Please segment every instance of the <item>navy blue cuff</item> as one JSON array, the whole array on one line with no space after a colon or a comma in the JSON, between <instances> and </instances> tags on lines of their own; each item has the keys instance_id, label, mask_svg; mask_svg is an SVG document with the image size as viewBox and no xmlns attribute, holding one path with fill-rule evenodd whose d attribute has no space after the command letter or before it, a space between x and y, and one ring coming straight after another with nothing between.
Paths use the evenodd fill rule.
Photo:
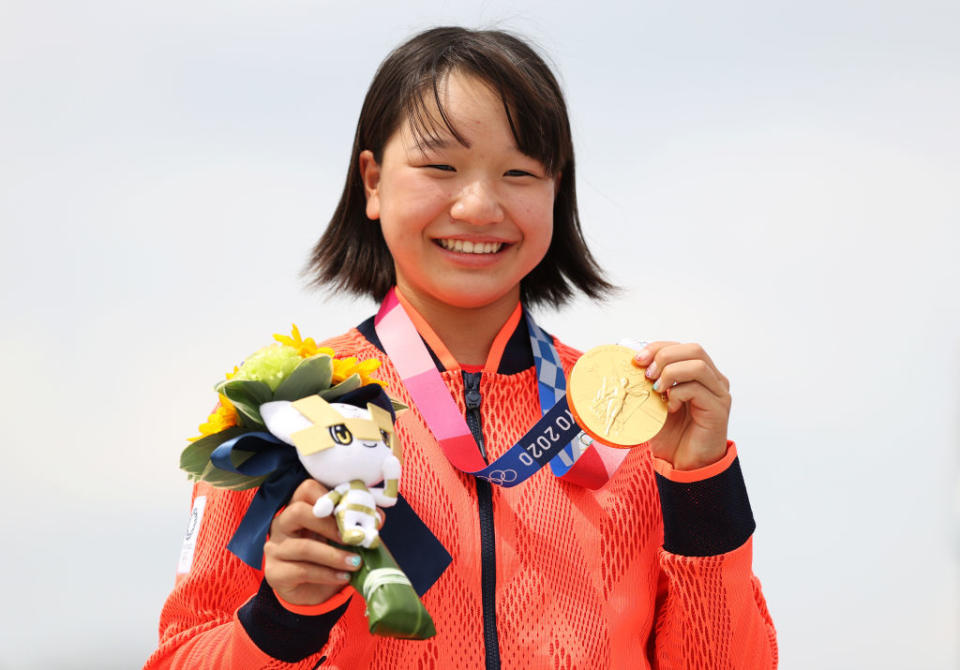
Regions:
<instances>
[{"instance_id":1,"label":"navy blue cuff","mask_svg":"<svg viewBox=\"0 0 960 670\"><path fill-rule=\"evenodd\" d=\"M238 610L238 616L245 630L256 646L269 656L288 663L298 662L321 650L328 640L330 631L347 609L349 600L339 607L329 612L314 616L300 615L286 609L280 604L268 583L264 579L257 594Z\"/></svg>"},{"instance_id":2,"label":"navy blue cuff","mask_svg":"<svg viewBox=\"0 0 960 670\"><path fill-rule=\"evenodd\" d=\"M671 553L688 556L710 556L729 552L745 543L756 527L739 463L736 457L725 471L707 479L689 483L681 483L670 480L657 473L656 480L661 502L664 531L664 549Z\"/></svg>"}]
</instances>

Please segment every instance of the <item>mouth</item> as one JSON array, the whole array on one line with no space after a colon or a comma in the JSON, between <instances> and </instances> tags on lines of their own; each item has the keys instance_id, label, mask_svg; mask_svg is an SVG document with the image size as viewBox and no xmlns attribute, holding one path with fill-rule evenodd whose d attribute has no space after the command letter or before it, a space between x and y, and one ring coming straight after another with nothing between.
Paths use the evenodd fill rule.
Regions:
<instances>
[{"instance_id":1,"label":"mouth","mask_svg":"<svg viewBox=\"0 0 960 670\"><path fill-rule=\"evenodd\" d=\"M433 240L437 245L449 251L460 253L480 255L489 255L497 253L510 244L499 241L476 241L451 238L438 238Z\"/></svg>"}]
</instances>

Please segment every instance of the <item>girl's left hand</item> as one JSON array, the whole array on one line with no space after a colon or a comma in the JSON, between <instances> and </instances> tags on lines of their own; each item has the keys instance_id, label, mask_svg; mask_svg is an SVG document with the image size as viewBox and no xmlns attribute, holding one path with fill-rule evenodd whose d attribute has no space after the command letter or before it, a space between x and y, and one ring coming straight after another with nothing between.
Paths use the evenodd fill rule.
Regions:
<instances>
[{"instance_id":1,"label":"girl's left hand","mask_svg":"<svg viewBox=\"0 0 960 670\"><path fill-rule=\"evenodd\" d=\"M720 460L726 453L728 424L731 402L728 379L718 370L711 359L700 345L661 341L648 344L633 360L635 365L646 368L646 377L655 384L654 389L666 396L669 415L662 430L649 441L653 455L670 463L676 470L691 470L709 465Z\"/></svg>"}]
</instances>

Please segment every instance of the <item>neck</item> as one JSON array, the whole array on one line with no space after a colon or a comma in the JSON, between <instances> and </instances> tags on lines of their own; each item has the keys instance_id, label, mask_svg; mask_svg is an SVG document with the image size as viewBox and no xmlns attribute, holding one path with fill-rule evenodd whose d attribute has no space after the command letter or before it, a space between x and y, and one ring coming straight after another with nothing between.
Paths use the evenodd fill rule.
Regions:
<instances>
[{"instance_id":1,"label":"neck","mask_svg":"<svg viewBox=\"0 0 960 670\"><path fill-rule=\"evenodd\" d=\"M409 289L398 282L398 289L406 299L428 323L450 352L459 363L465 365L484 365L496 336L513 312L519 299L519 288L489 304L476 307L460 307L449 305L430 296L425 296Z\"/></svg>"}]
</instances>

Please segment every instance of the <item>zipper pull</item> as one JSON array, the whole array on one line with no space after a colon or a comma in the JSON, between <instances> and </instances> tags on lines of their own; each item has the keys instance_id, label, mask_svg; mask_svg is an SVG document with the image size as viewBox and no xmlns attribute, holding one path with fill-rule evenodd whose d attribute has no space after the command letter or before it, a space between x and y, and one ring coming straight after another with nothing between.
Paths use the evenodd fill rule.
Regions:
<instances>
[{"instance_id":1,"label":"zipper pull","mask_svg":"<svg viewBox=\"0 0 960 670\"><path fill-rule=\"evenodd\" d=\"M465 402L467 410L475 410L479 408L481 403L481 396L479 390L480 380L482 372L464 373L465 389Z\"/></svg>"}]
</instances>

